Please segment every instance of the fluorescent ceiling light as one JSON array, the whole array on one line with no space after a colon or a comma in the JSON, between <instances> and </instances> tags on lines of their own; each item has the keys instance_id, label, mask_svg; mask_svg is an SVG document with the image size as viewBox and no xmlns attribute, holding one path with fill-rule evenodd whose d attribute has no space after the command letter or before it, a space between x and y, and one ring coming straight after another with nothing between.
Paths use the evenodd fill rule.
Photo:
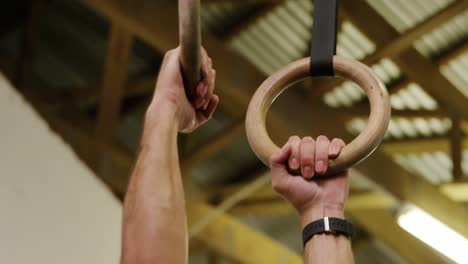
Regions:
<instances>
[{"instance_id":1,"label":"fluorescent ceiling light","mask_svg":"<svg viewBox=\"0 0 468 264\"><path fill-rule=\"evenodd\" d=\"M464 237L447 226L424 211L412 205L406 205L402 208L398 218L398 224L404 229L434 249L457 263L468 263L468 239Z\"/></svg>"}]
</instances>

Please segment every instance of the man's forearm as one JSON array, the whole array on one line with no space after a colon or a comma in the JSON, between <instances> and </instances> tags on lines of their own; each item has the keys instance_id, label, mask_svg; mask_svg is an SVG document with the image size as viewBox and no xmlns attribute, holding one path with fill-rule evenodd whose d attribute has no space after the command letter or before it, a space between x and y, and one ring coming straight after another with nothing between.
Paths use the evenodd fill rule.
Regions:
<instances>
[{"instance_id":1,"label":"man's forearm","mask_svg":"<svg viewBox=\"0 0 468 264\"><path fill-rule=\"evenodd\" d=\"M329 263L350 264L354 262L350 240L346 237L341 235L325 234L316 234L306 245L304 251L304 260L306 264L319 263ZM301 214L301 223L303 228L310 223L316 220L321 219L327 216L330 217L344 218L344 209L340 208L323 206L315 208Z\"/></svg>"},{"instance_id":2,"label":"man's forearm","mask_svg":"<svg viewBox=\"0 0 468 264\"><path fill-rule=\"evenodd\" d=\"M175 113L170 106L159 105L154 107L155 116L146 116L144 133L142 137L141 149L129 184L129 188L126 196L124 210L122 263L186 263L187 243L185 205L183 189L180 173L177 149L177 126Z\"/></svg>"}]
</instances>

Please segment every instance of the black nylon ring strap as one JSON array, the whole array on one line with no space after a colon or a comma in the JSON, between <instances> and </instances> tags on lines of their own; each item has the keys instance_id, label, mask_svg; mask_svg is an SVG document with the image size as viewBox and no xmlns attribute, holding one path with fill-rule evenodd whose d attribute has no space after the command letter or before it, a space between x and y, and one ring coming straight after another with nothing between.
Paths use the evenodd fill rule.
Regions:
<instances>
[{"instance_id":1,"label":"black nylon ring strap","mask_svg":"<svg viewBox=\"0 0 468 264\"><path fill-rule=\"evenodd\" d=\"M338 5L338 0L314 0L314 22L312 31L311 50L311 54L310 75L314 77L323 76L335 76L333 65L333 57L336 53L336 48Z\"/></svg>"}]
</instances>

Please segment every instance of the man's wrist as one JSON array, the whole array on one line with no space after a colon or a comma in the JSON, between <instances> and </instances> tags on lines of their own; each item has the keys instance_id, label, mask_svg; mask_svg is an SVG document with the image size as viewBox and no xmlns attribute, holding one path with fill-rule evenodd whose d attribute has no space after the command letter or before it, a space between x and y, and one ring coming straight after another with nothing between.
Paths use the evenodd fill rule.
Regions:
<instances>
[{"instance_id":1,"label":"man's wrist","mask_svg":"<svg viewBox=\"0 0 468 264\"><path fill-rule=\"evenodd\" d=\"M162 118L169 117L174 121L175 121L178 115L178 108L177 104L169 100L162 100L162 98L153 98L153 100L152 101L148 107L145 118L145 121L150 122L154 120L158 120ZM154 97L158 97L160 96L156 96Z\"/></svg>"},{"instance_id":2,"label":"man's wrist","mask_svg":"<svg viewBox=\"0 0 468 264\"><path fill-rule=\"evenodd\" d=\"M177 135L178 131L178 127L177 108L170 103L160 102L153 101L149 106L146 113L144 120L144 129L142 137L142 144L148 144L152 142L156 132L160 136L166 134L173 134Z\"/></svg>"},{"instance_id":3,"label":"man's wrist","mask_svg":"<svg viewBox=\"0 0 468 264\"><path fill-rule=\"evenodd\" d=\"M312 222L321 219L325 217L333 217L337 218L344 219L344 206L338 205L331 205L327 204L329 205L322 205L311 207L307 209L300 212L300 216L301 224L302 228L303 228Z\"/></svg>"}]
</instances>

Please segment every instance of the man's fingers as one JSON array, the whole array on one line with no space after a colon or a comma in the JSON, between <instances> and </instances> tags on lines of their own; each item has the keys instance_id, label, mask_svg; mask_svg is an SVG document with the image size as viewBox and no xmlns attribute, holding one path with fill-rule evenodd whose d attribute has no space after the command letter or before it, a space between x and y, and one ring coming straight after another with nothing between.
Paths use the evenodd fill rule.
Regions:
<instances>
[{"instance_id":1,"label":"man's fingers","mask_svg":"<svg viewBox=\"0 0 468 264\"><path fill-rule=\"evenodd\" d=\"M211 69L210 80L209 84L210 84L208 91L209 95L212 95L214 91L215 87L216 79L216 72L212 67Z\"/></svg>"},{"instance_id":2,"label":"man's fingers","mask_svg":"<svg viewBox=\"0 0 468 264\"><path fill-rule=\"evenodd\" d=\"M271 168L284 167L289 158L291 154L291 146L288 141L288 143L285 144L281 150L276 153L273 154L270 158L270 164Z\"/></svg>"},{"instance_id":3,"label":"man's fingers","mask_svg":"<svg viewBox=\"0 0 468 264\"><path fill-rule=\"evenodd\" d=\"M346 144L345 143L343 140L336 138L334 138L331 142L329 149L329 158L335 159L334 158L338 157L341 152L341 151Z\"/></svg>"},{"instance_id":4,"label":"man's fingers","mask_svg":"<svg viewBox=\"0 0 468 264\"><path fill-rule=\"evenodd\" d=\"M327 171L328 167L328 161L329 157L328 155L330 142L328 138L324 136L320 136L316 139L315 152L315 170L318 174L323 175Z\"/></svg>"},{"instance_id":5,"label":"man's fingers","mask_svg":"<svg viewBox=\"0 0 468 264\"><path fill-rule=\"evenodd\" d=\"M293 136L289 138L288 143L290 144L291 148L291 155L289 159L289 168L292 170L296 170L300 169L299 149L300 147L301 139L297 136Z\"/></svg>"},{"instance_id":6,"label":"man's fingers","mask_svg":"<svg viewBox=\"0 0 468 264\"><path fill-rule=\"evenodd\" d=\"M210 119L214 113L219 102L219 98L217 95L213 95L206 109L204 110L198 110L195 112L198 126L202 125Z\"/></svg>"},{"instance_id":7,"label":"man's fingers","mask_svg":"<svg viewBox=\"0 0 468 264\"><path fill-rule=\"evenodd\" d=\"M212 68L212 61L211 59L204 48L201 49L202 54L201 63L201 67L203 78L204 79L210 75L210 72Z\"/></svg>"},{"instance_id":8,"label":"man's fingers","mask_svg":"<svg viewBox=\"0 0 468 264\"><path fill-rule=\"evenodd\" d=\"M212 59L208 56L207 58L208 68L211 69L213 68L213 63Z\"/></svg>"},{"instance_id":9,"label":"man's fingers","mask_svg":"<svg viewBox=\"0 0 468 264\"><path fill-rule=\"evenodd\" d=\"M196 89L196 95L201 98L205 97L206 94L208 90L208 88L204 82L199 82Z\"/></svg>"},{"instance_id":10,"label":"man's fingers","mask_svg":"<svg viewBox=\"0 0 468 264\"><path fill-rule=\"evenodd\" d=\"M205 104L202 108L204 110L207 108L208 104L210 101L215 89L216 71L213 69L211 69L211 73L209 77L210 79L210 81L208 83L207 91L205 95L205 99L206 103Z\"/></svg>"},{"instance_id":11,"label":"man's fingers","mask_svg":"<svg viewBox=\"0 0 468 264\"><path fill-rule=\"evenodd\" d=\"M199 82L201 83L198 84L203 86L203 91L199 91L204 93L197 94L197 97L195 101L195 107L198 109L205 109L211 99L212 93L213 88L211 87L212 85L212 70L207 68L205 67L207 66L203 66L202 69L203 75L203 79Z\"/></svg>"},{"instance_id":12,"label":"man's fingers","mask_svg":"<svg viewBox=\"0 0 468 264\"><path fill-rule=\"evenodd\" d=\"M167 51L164 57L161 67L161 71L168 68L180 68L180 47L178 47L178 48Z\"/></svg>"},{"instance_id":13,"label":"man's fingers","mask_svg":"<svg viewBox=\"0 0 468 264\"><path fill-rule=\"evenodd\" d=\"M285 188L287 185L287 178L289 175L287 169L286 164L291 154L291 147L289 143L286 143L280 151L274 154L270 158L270 165L272 172L272 188L279 193L283 193Z\"/></svg>"},{"instance_id":14,"label":"man's fingers","mask_svg":"<svg viewBox=\"0 0 468 264\"><path fill-rule=\"evenodd\" d=\"M208 119L210 119L212 116L219 102L219 97L216 95L214 95L210 98L212 99L208 102L206 107L204 111L203 109L203 115Z\"/></svg>"},{"instance_id":15,"label":"man's fingers","mask_svg":"<svg viewBox=\"0 0 468 264\"><path fill-rule=\"evenodd\" d=\"M306 137L304 138L303 138L300 144L300 148L299 152L301 168L302 176L307 179L311 179L314 175L315 169L314 163L315 165L315 141L310 137Z\"/></svg>"},{"instance_id":16,"label":"man's fingers","mask_svg":"<svg viewBox=\"0 0 468 264\"><path fill-rule=\"evenodd\" d=\"M207 57L208 57L208 54L205 48L203 47L201 47L201 50L202 60Z\"/></svg>"},{"instance_id":17,"label":"man's fingers","mask_svg":"<svg viewBox=\"0 0 468 264\"><path fill-rule=\"evenodd\" d=\"M195 108L199 108L203 106L205 96L208 90L208 89L207 85L203 82L199 82L196 89L196 96L193 103L195 107Z\"/></svg>"}]
</instances>

